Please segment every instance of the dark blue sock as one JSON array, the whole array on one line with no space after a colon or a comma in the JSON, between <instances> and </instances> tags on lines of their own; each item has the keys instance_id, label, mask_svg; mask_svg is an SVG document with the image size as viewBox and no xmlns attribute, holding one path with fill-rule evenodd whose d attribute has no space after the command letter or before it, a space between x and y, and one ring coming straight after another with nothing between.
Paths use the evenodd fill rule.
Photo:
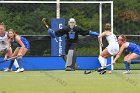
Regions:
<instances>
[{"instance_id":1,"label":"dark blue sock","mask_svg":"<svg viewBox=\"0 0 140 93\"><path fill-rule=\"evenodd\" d=\"M11 60L10 63L9 67L7 68L11 69L13 65L14 61L15 60Z\"/></svg>"},{"instance_id":2,"label":"dark blue sock","mask_svg":"<svg viewBox=\"0 0 140 93\"><path fill-rule=\"evenodd\" d=\"M17 58L17 61L19 65L19 68L23 67L22 66L22 58Z\"/></svg>"},{"instance_id":3,"label":"dark blue sock","mask_svg":"<svg viewBox=\"0 0 140 93\"><path fill-rule=\"evenodd\" d=\"M127 71L130 70L130 64L126 61L124 61L125 67L127 68L125 68Z\"/></svg>"}]
</instances>

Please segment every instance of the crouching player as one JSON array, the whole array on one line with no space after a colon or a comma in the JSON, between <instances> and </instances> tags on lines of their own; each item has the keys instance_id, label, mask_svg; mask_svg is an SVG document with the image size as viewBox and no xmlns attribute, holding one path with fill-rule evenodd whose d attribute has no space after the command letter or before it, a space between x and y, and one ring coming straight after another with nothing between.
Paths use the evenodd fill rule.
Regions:
<instances>
[{"instance_id":1,"label":"crouching player","mask_svg":"<svg viewBox=\"0 0 140 93\"><path fill-rule=\"evenodd\" d=\"M0 55L5 55L4 60L7 60L7 56L10 57L12 57L12 50L9 44L8 43L8 32L4 31L6 30L5 24L4 26L4 23L0 23ZM15 66L18 70L19 66L16 60L11 60L10 64L13 63L14 63ZM7 71L5 72L9 71L7 72L11 71L11 65L8 65L10 66L3 71ZM9 47L9 48L8 49L8 47ZM10 68L10 69L9 70L9 68Z\"/></svg>"},{"instance_id":2,"label":"crouching player","mask_svg":"<svg viewBox=\"0 0 140 93\"><path fill-rule=\"evenodd\" d=\"M29 48L30 50L30 45L26 38L20 36L16 34L14 30L13 29L9 29L8 32L9 39L8 40L9 46L12 42L13 43L17 44L17 47L14 52L12 56L14 61L15 57L17 57L17 61L19 65L19 69L16 71L14 72L23 72L24 70L24 68L22 68L22 58L26 53L28 50Z\"/></svg>"},{"instance_id":3,"label":"crouching player","mask_svg":"<svg viewBox=\"0 0 140 93\"><path fill-rule=\"evenodd\" d=\"M56 37L60 37L61 36L66 35L66 42L65 49L65 53L67 56L65 68L66 71L73 71L77 68L75 68L76 56L76 52L78 45L78 35L84 35L82 36L87 35L89 35L94 37L98 37L98 33L97 32L93 32L89 30L85 30L80 27L76 25L76 20L74 18L70 18L68 22L68 26L67 26L63 28L58 30L59 31L54 31L51 29L48 30L49 35L54 38Z\"/></svg>"},{"instance_id":4,"label":"crouching player","mask_svg":"<svg viewBox=\"0 0 140 93\"><path fill-rule=\"evenodd\" d=\"M124 35L120 35L118 38L118 41L121 46L119 53L118 53L113 61L114 65L123 52L124 51L126 51L130 53L128 54L124 57L124 65L125 63L126 71L123 73L125 74L129 74L130 72L130 64L132 59L136 59L136 58L140 57L140 46L134 43L128 42L127 41L125 36Z\"/></svg>"}]
</instances>

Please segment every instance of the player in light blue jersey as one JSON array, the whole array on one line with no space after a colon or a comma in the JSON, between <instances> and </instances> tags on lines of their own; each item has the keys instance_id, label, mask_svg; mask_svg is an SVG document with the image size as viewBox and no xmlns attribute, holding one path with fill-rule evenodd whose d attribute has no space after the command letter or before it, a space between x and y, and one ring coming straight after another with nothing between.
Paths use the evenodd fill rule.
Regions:
<instances>
[{"instance_id":1,"label":"player in light blue jersey","mask_svg":"<svg viewBox=\"0 0 140 93\"><path fill-rule=\"evenodd\" d=\"M114 64L116 62L119 57L120 57L124 50L125 51L129 52L129 54L127 54L124 58L124 63L126 68L126 72L123 73L128 74L130 73L130 64L132 59L136 59L136 58L140 57L140 46L134 43L128 42L126 41L126 37L124 35L120 35L118 38L118 41L121 46L119 53L117 54L113 62Z\"/></svg>"},{"instance_id":2,"label":"player in light blue jersey","mask_svg":"<svg viewBox=\"0 0 140 93\"><path fill-rule=\"evenodd\" d=\"M16 34L14 30L13 29L9 29L8 33L9 39L9 43L8 41L9 44L14 43L18 46L17 47L14 52L12 56L15 57L17 56L17 60L19 65L19 69L16 71L14 72L23 72L24 71L24 67L23 69L21 65L22 63L22 58L30 48L30 45L26 38L20 36Z\"/></svg>"}]
</instances>

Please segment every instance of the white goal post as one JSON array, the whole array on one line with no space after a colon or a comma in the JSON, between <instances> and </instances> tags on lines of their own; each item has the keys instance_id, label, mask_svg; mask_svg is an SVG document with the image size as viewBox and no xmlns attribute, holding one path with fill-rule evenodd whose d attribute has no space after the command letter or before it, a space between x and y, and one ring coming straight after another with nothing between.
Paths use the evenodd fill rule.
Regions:
<instances>
[{"instance_id":1,"label":"white goal post","mask_svg":"<svg viewBox=\"0 0 140 93\"><path fill-rule=\"evenodd\" d=\"M95 4L93 3L99 4L99 33L102 33L102 4L111 4L111 12L110 10L111 14L111 27L112 27L111 31L113 32L113 1L62 1L58 0L54 1L6 1L2 0L4 1L0 1L0 3L29 3L27 4L32 3L30 4L35 3L40 4L38 3L42 4L40 3L44 4L45 2L47 4L51 3L52 4L56 4L56 18L60 18L60 13L61 15L60 11L61 7L60 9L60 4L83 4L88 3ZM102 52L102 48L100 46L100 54ZM113 56L111 59L111 63L113 60ZM113 65L112 68L113 70Z\"/></svg>"}]
</instances>

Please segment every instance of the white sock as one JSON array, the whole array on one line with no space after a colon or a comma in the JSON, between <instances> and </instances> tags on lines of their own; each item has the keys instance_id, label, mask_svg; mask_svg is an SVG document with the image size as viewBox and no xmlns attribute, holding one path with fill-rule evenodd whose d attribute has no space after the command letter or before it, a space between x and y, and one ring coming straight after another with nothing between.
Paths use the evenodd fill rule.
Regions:
<instances>
[{"instance_id":1,"label":"white sock","mask_svg":"<svg viewBox=\"0 0 140 93\"><path fill-rule=\"evenodd\" d=\"M106 68L107 62L107 58L104 58L104 65Z\"/></svg>"},{"instance_id":2,"label":"white sock","mask_svg":"<svg viewBox=\"0 0 140 93\"><path fill-rule=\"evenodd\" d=\"M14 65L16 68L19 68L19 65L16 59L15 58Z\"/></svg>"},{"instance_id":3,"label":"white sock","mask_svg":"<svg viewBox=\"0 0 140 93\"><path fill-rule=\"evenodd\" d=\"M106 67L107 59L101 56L99 56L98 59L102 67L102 68Z\"/></svg>"}]
</instances>

